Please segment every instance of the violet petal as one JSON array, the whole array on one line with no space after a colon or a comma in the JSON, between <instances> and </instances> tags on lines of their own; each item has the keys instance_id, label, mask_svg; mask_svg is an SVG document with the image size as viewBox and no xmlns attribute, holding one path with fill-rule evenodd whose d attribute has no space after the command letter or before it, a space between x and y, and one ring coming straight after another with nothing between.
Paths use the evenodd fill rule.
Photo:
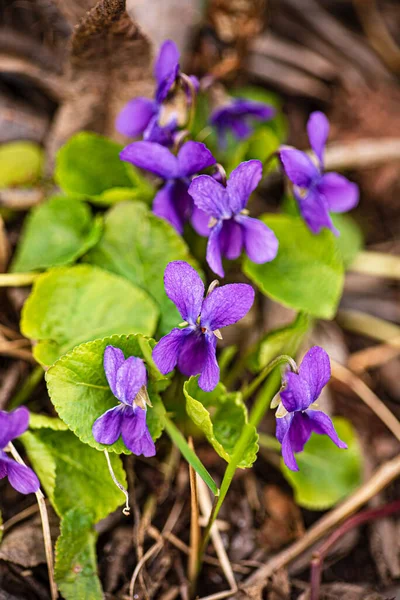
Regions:
<instances>
[{"instance_id":1,"label":"violet petal","mask_svg":"<svg viewBox=\"0 0 400 600\"><path fill-rule=\"evenodd\" d=\"M222 221L218 221L211 229L207 244L206 259L209 266L211 270L219 276L224 278L224 270L222 264L222 258L220 242L220 236L223 224Z\"/></svg>"},{"instance_id":2,"label":"violet petal","mask_svg":"<svg viewBox=\"0 0 400 600\"><path fill-rule=\"evenodd\" d=\"M323 156L326 143L329 133L329 122L325 114L319 111L315 111L310 116L307 125L307 131L311 147L322 165L323 163Z\"/></svg>"},{"instance_id":3,"label":"violet petal","mask_svg":"<svg viewBox=\"0 0 400 600\"><path fill-rule=\"evenodd\" d=\"M154 115L157 109L155 102L147 98L139 97L128 102L119 114L116 120L116 128L119 133L131 137L135 137L143 133Z\"/></svg>"},{"instance_id":4,"label":"violet petal","mask_svg":"<svg viewBox=\"0 0 400 600\"><path fill-rule=\"evenodd\" d=\"M328 415L321 411L309 410L305 413L310 421L310 425L313 431L318 434L324 434L328 436L339 448L346 449L348 445L340 439L337 434L331 419Z\"/></svg>"},{"instance_id":5,"label":"violet petal","mask_svg":"<svg viewBox=\"0 0 400 600\"><path fill-rule=\"evenodd\" d=\"M319 173L316 167L311 160L305 153L294 148L284 147L279 150L279 156L286 174L290 181L296 185L303 188L308 188L315 179L319 177Z\"/></svg>"},{"instance_id":6,"label":"violet petal","mask_svg":"<svg viewBox=\"0 0 400 600\"><path fill-rule=\"evenodd\" d=\"M220 246L222 255L231 260L236 260L240 256L243 245L243 235L241 226L233 219L228 219L221 222L223 223L220 237Z\"/></svg>"},{"instance_id":7,"label":"violet petal","mask_svg":"<svg viewBox=\"0 0 400 600\"><path fill-rule=\"evenodd\" d=\"M195 231L200 235L204 237L208 237L210 233L210 229L209 224L210 220L210 216L203 211L195 205L194 205L191 219L191 223Z\"/></svg>"},{"instance_id":8,"label":"violet petal","mask_svg":"<svg viewBox=\"0 0 400 600\"><path fill-rule=\"evenodd\" d=\"M359 199L359 189L357 184L351 182L343 176L337 173L332 172L323 175L320 182L317 187L319 193L323 195L325 198L330 211L338 213L346 212L357 206Z\"/></svg>"},{"instance_id":9,"label":"violet petal","mask_svg":"<svg viewBox=\"0 0 400 600\"><path fill-rule=\"evenodd\" d=\"M229 203L231 210L235 215L244 209L251 194L256 188L262 177L262 163L258 160L249 160L238 165L232 172L227 182L227 189L229 196Z\"/></svg>"},{"instance_id":10,"label":"violet petal","mask_svg":"<svg viewBox=\"0 0 400 600\"><path fill-rule=\"evenodd\" d=\"M230 217L231 213L229 205L229 197L227 191L223 185L216 181L213 177L206 175L201 175L194 178L189 187L188 193L190 194L194 201L195 205L209 215L217 219Z\"/></svg>"},{"instance_id":11,"label":"violet petal","mask_svg":"<svg viewBox=\"0 0 400 600\"><path fill-rule=\"evenodd\" d=\"M117 398L123 403L132 406L134 399L141 388L147 384L147 375L146 368L142 359L132 356L130 356L118 369L116 382Z\"/></svg>"},{"instance_id":12,"label":"violet petal","mask_svg":"<svg viewBox=\"0 0 400 600\"><path fill-rule=\"evenodd\" d=\"M272 261L277 256L279 243L273 231L264 223L258 219L240 215L236 220L242 226L245 250L250 260L257 264L261 264Z\"/></svg>"},{"instance_id":13,"label":"violet petal","mask_svg":"<svg viewBox=\"0 0 400 600\"><path fill-rule=\"evenodd\" d=\"M27 430L29 422L29 412L27 408L22 406L9 412L4 411L0 411L0 450L3 450L8 444L12 440L19 436Z\"/></svg>"},{"instance_id":14,"label":"violet petal","mask_svg":"<svg viewBox=\"0 0 400 600\"><path fill-rule=\"evenodd\" d=\"M170 223L179 234L183 234L184 224L190 214L193 203L192 198L188 195L186 182L178 180L171 180L166 183L157 193L153 201L153 213L157 216L164 219Z\"/></svg>"},{"instance_id":15,"label":"violet petal","mask_svg":"<svg viewBox=\"0 0 400 600\"><path fill-rule=\"evenodd\" d=\"M308 382L299 375L290 371L285 376L286 386L280 393L281 399L284 406L288 412L301 411L307 409L313 401L314 399L311 394L310 388Z\"/></svg>"},{"instance_id":16,"label":"violet petal","mask_svg":"<svg viewBox=\"0 0 400 600\"><path fill-rule=\"evenodd\" d=\"M237 322L247 314L253 304L255 295L254 289L249 284L228 284L214 289L205 299L201 311L201 325L212 331L219 329Z\"/></svg>"},{"instance_id":17,"label":"violet petal","mask_svg":"<svg viewBox=\"0 0 400 600\"><path fill-rule=\"evenodd\" d=\"M148 431L146 420L146 410L136 407L135 410L126 411L124 414L122 424L122 438L127 448L136 455L140 455L142 454L146 457L154 456L156 452L154 443Z\"/></svg>"},{"instance_id":18,"label":"violet petal","mask_svg":"<svg viewBox=\"0 0 400 600\"><path fill-rule=\"evenodd\" d=\"M107 380L111 390L115 397L117 397L116 382L117 372L120 367L123 363L125 359L123 351L121 349L108 345L105 349L103 359L103 365Z\"/></svg>"},{"instance_id":19,"label":"violet petal","mask_svg":"<svg viewBox=\"0 0 400 600\"><path fill-rule=\"evenodd\" d=\"M123 149L120 154L121 160L129 162L138 167L153 173L164 179L171 179L177 176L178 168L177 158L165 147L160 144L146 141L138 141L130 144Z\"/></svg>"},{"instance_id":20,"label":"violet petal","mask_svg":"<svg viewBox=\"0 0 400 600\"><path fill-rule=\"evenodd\" d=\"M99 443L109 445L115 443L118 439L121 433L121 427L124 411L129 409L122 405L119 405L108 410L95 421L92 427L92 433L95 440Z\"/></svg>"},{"instance_id":21,"label":"violet petal","mask_svg":"<svg viewBox=\"0 0 400 600\"><path fill-rule=\"evenodd\" d=\"M331 375L330 360L328 355L322 347L314 346L305 355L299 368L299 373L300 377L307 381L310 391L312 402L315 402L319 396L324 386L329 382Z\"/></svg>"},{"instance_id":22,"label":"violet petal","mask_svg":"<svg viewBox=\"0 0 400 600\"><path fill-rule=\"evenodd\" d=\"M308 441L312 433L312 425L308 415L312 411L302 412L299 411L294 414L292 422L290 428L289 434L291 446L295 453L303 451L305 445Z\"/></svg>"},{"instance_id":23,"label":"violet petal","mask_svg":"<svg viewBox=\"0 0 400 600\"><path fill-rule=\"evenodd\" d=\"M170 333L163 337L162 337L153 350L152 357L157 367L161 373L165 375L173 370L177 363L181 345L186 336L192 332L187 329L182 329L174 328Z\"/></svg>"},{"instance_id":24,"label":"violet petal","mask_svg":"<svg viewBox=\"0 0 400 600\"><path fill-rule=\"evenodd\" d=\"M218 384L220 377L220 371L218 363L216 359L216 340L215 336L210 337L205 335L206 341L206 355L202 371L198 381L198 384L201 389L206 392L212 391Z\"/></svg>"},{"instance_id":25,"label":"violet petal","mask_svg":"<svg viewBox=\"0 0 400 600\"><path fill-rule=\"evenodd\" d=\"M203 282L195 269L184 261L173 261L168 264L164 273L164 285L167 296L172 300L178 309L183 319L189 323L195 324L200 313L205 291Z\"/></svg>"},{"instance_id":26,"label":"violet petal","mask_svg":"<svg viewBox=\"0 0 400 600\"><path fill-rule=\"evenodd\" d=\"M174 71L179 62L180 54L178 49L174 41L170 40L165 40L160 48L156 62L154 68L154 74L156 78L158 83L160 83L166 78L170 75L171 71Z\"/></svg>"},{"instance_id":27,"label":"violet petal","mask_svg":"<svg viewBox=\"0 0 400 600\"><path fill-rule=\"evenodd\" d=\"M35 493L39 490L40 484L36 475L31 468L20 464L8 457L0 459L6 464L8 479L14 489L23 494Z\"/></svg>"},{"instance_id":28,"label":"violet petal","mask_svg":"<svg viewBox=\"0 0 400 600\"><path fill-rule=\"evenodd\" d=\"M188 141L182 146L177 155L179 173L180 177L187 177L195 174L202 170L215 164L216 160L205 144L193 141Z\"/></svg>"},{"instance_id":29,"label":"violet petal","mask_svg":"<svg viewBox=\"0 0 400 600\"><path fill-rule=\"evenodd\" d=\"M207 347L206 336L201 332L199 328L194 329L196 330L192 330L191 334L186 336L181 345L178 358L178 368L183 375L187 376L196 375L202 372L207 356Z\"/></svg>"},{"instance_id":30,"label":"violet petal","mask_svg":"<svg viewBox=\"0 0 400 600\"><path fill-rule=\"evenodd\" d=\"M310 230L315 234L317 234L325 227L331 230L335 235L339 235L338 231L334 226L329 213L329 209L326 198L319 194L317 190L310 190L305 198L300 197L294 190L295 197L299 205L300 212Z\"/></svg>"}]
</instances>

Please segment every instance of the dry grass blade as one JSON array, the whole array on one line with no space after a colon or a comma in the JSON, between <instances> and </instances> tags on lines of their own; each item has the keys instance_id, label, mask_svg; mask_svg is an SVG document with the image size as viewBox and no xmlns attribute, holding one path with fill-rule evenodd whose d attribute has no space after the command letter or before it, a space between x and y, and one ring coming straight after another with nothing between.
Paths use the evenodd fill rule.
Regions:
<instances>
[{"instance_id":1,"label":"dry grass blade","mask_svg":"<svg viewBox=\"0 0 400 600\"><path fill-rule=\"evenodd\" d=\"M160 551L164 544L164 540L161 540L155 544L145 553L141 559L137 564L132 576L130 583L129 590L129 596L130 600L134 600L134 589L137 578L144 564L154 555Z\"/></svg>"},{"instance_id":2,"label":"dry grass blade","mask_svg":"<svg viewBox=\"0 0 400 600\"><path fill-rule=\"evenodd\" d=\"M400 158L400 138L363 139L359 139L355 141L330 143L326 148L325 159L325 166L327 170L340 170L364 168L369 168L378 165L385 164L390 161L398 161Z\"/></svg>"},{"instance_id":3,"label":"dry grass blade","mask_svg":"<svg viewBox=\"0 0 400 600\"><path fill-rule=\"evenodd\" d=\"M331 511L325 515L309 529L306 532L301 538L289 547L274 556L265 564L254 572L245 582L245 587L250 588L262 581L266 581L273 573L289 564L303 552L314 545L314 544L370 500L373 497L386 487L395 479L400 476L400 455L384 464L378 468L369 480L362 485L349 497Z\"/></svg>"},{"instance_id":4,"label":"dry grass blade","mask_svg":"<svg viewBox=\"0 0 400 600\"><path fill-rule=\"evenodd\" d=\"M188 579L190 583L190 587L193 594L195 591L198 572L197 564L200 542L199 507L196 473L189 463L189 474L191 498L191 510L190 533L190 549L188 565ZM189 447L194 451L193 441L191 436L188 441Z\"/></svg>"},{"instance_id":5,"label":"dry grass blade","mask_svg":"<svg viewBox=\"0 0 400 600\"><path fill-rule=\"evenodd\" d=\"M337 321L341 327L351 332L369 337L378 341L385 342L391 345L391 340L400 336L400 327L383 319L376 317L360 311L350 309L346 310L343 309L338 311L337 317Z\"/></svg>"},{"instance_id":6,"label":"dry grass blade","mask_svg":"<svg viewBox=\"0 0 400 600\"><path fill-rule=\"evenodd\" d=\"M379 252L365 251L359 253L349 267L350 270L373 276L386 278L400 280L400 257Z\"/></svg>"},{"instance_id":7,"label":"dry grass blade","mask_svg":"<svg viewBox=\"0 0 400 600\"><path fill-rule=\"evenodd\" d=\"M228 583L231 587L231 593L234 593L237 589L237 585L230 562L228 557L219 531L217 522L215 522L211 529L211 539L212 541L223 571ZM212 505L207 486L200 477L197 477L199 500L200 505L203 516L208 520L212 510Z\"/></svg>"},{"instance_id":8,"label":"dry grass blade","mask_svg":"<svg viewBox=\"0 0 400 600\"><path fill-rule=\"evenodd\" d=\"M356 373L360 373L371 368L375 368L383 365L400 355L400 336L399 336L392 339L387 343L363 349L352 354L348 360L347 365L350 370Z\"/></svg>"},{"instance_id":9,"label":"dry grass blade","mask_svg":"<svg viewBox=\"0 0 400 600\"><path fill-rule=\"evenodd\" d=\"M374 412L393 434L400 442L400 422L387 407L369 387L356 375L346 368L331 359L332 378L337 380L346 385Z\"/></svg>"}]
</instances>

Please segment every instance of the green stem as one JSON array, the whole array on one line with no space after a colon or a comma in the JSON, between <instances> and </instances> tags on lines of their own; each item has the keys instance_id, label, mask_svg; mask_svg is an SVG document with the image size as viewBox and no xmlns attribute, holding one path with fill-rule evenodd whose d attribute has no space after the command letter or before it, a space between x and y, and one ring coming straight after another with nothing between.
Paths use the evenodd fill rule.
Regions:
<instances>
[{"instance_id":1,"label":"green stem","mask_svg":"<svg viewBox=\"0 0 400 600\"><path fill-rule=\"evenodd\" d=\"M33 271L32 273L4 273L0 274L0 287L17 287L28 286L32 284L41 274Z\"/></svg>"},{"instance_id":2,"label":"green stem","mask_svg":"<svg viewBox=\"0 0 400 600\"><path fill-rule=\"evenodd\" d=\"M268 381L262 391L257 397L253 408L250 414L248 422L244 427L233 454L226 468L223 480L220 489L220 493L215 503L204 534L203 541L199 557L199 564L200 564L209 539L211 528L218 515L227 493L234 475L243 456L246 446L254 433L270 404L280 385L281 379L280 371L277 371ZM263 369L259 375L254 379L252 383L243 390L243 399L250 397L268 375L283 363L288 363L294 371L297 371L297 366L293 359L287 355L283 355L278 357Z\"/></svg>"},{"instance_id":3,"label":"green stem","mask_svg":"<svg viewBox=\"0 0 400 600\"><path fill-rule=\"evenodd\" d=\"M43 378L44 374L44 369L40 366L36 366L31 372L27 378L18 392L14 396L11 400L8 407L9 410L13 409L25 403L28 398L29 398Z\"/></svg>"},{"instance_id":4,"label":"green stem","mask_svg":"<svg viewBox=\"0 0 400 600\"><path fill-rule=\"evenodd\" d=\"M254 391L258 388L267 376L278 366L284 363L288 363L293 371L297 373L297 366L294 360L290 356L286 355L281 355L273 361L267 365L251 383L242 390L242 396L244 401L253 395ZM256 407L255 404L253 411Z\"/></svg>"},{"instance_id":5,"label":"green stem","mask_svg":"<svg viewBox=\"0 0 400 600\"><path fill-rule=\"evenodd\" d=\"M208 486L215 496L218 496L219 491L213 479L203 464L189 445L185 438L173 422L166 416L165 419L165 429L171 440L178 448L183 456Z\"/></svg>"},{"instance_id":6,"label":"green stem","mask_svg":"<svg viewBox=\"0 0 400 600\"><path fill-rule=\"evenodd\" d=\"M261 432L258 434L259 438L259 445L266 449L275 451L280 452L281 450L281 445L279 441L273 436Z\"/></svg>"}]
</instances>

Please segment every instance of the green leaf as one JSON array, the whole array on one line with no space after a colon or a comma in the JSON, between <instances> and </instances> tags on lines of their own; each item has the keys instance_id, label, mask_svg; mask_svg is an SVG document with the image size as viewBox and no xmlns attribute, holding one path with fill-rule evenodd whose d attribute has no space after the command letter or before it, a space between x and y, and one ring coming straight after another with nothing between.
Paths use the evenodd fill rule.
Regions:
<instances>
[{"instance_id":1,"label":"green leaf","mask_svg":"<svg viewBox=\"0 0 400 600\"><path fill-rule=\"evenodd\" d=\"M34 182L39 179L42 173L44 154L40 146L32 142L26 141L17 141L0 145L0 187L23 186Z\"/></svg>"},{"instance_id":2,"label":"green leaf","mask_svg":"<svg viewBox=\"0 0 400 600\"><path fill-rule=\"evenodd\" d=\"M228 393L221 382L212 392L204 392L199 388L197 383L198 377L191 377L184 385L184 393L186 400L186 410L189 417L204 434L217 453L229 463L247 420L247 409L239 392ZM250 467L256 459L258 450L258 436L254 427L254 432L244 452L243 459L239 462L238 467Z\"/></svg>"},{"instance_id":3,"label":"green leaf","mask_svg":"<svg viewBox=\"0 0 400 600\"><path fill-rule=\"evenodd\" d=\"M56 544L55 578L63 597L67 600L75 600L81 598L87 600L103 600L104 596L99 578L97 574L96 545L97 535L93 528L90 514L79 508L73 508L66 513L61 522L61 533Z\"/></svg>"},{"instance_id":4,"label":"green leaf","mask_svg":"<svg viewBox=\"0 0 400 600\"><path fill-rule=\"evenodd\" d=\"M165 428L170 438L180 451L183 456L208 486L215 496L218 496L219 491L214 481L209 473L195 453L190 447L182 434L172 421L166 417Z\"/></svg>"},{"instance_id":5,"label":"green leaf","mask_svg":"<svg viewBox=\"0 0 400 600\"><path fill-rule=\"evenodd\" d=\"M250 357L248 363L249 368L256 374L278 356L282 354L287 354L295 356L304 337L311 325L312 321L308 315L301 313L296 316L293 322L286 326L270 331L263 337Z\"/></svg>"},{"instance_id":6,"label":"green leaf","mask_svg":"<svg viewBox=\"0 0 400 600\"><path fill-rule=\"evenodd\" d=\"M107 138L91 132L80 132L71 138L58 152L56 161L55 178L59 186L68 194L76 194L90 199L101 204L112 204L121 200L151 197L154 193L152 186L145 180L133 166L120 160L119 155L123 147Z\"/></svg>"},{"instance_id":7,"label":"green leaf","mask_svg":"<svg viewBox=\"0 0 400 600\"><path fill-rule=\"evenodd\" d=\"M359 226L353 218L346 214L331 214L332 220L335 227L339 230L340 235L335 239L345 267L347 267L352 263L356 256L362 249L364 245L363 235Z\"/></svg>"},{"instance_id":8,"label":"green leaf","mask_svg":"<svg viewBox=\"0 0 400 600\"><path fill-rule=\"evenodd\" d=\"M146 293L125 279L93 266L80 265L69 268L58 268L41 275L36 281L32 292L25 304L22 313L21 330L25 336L38 341L34 349L34 357L44 365L51 365L62 355L81 343L109 335L121 333L141 333L145 335L152 335L157 327L158 311L156 305Z\"/></svg>"},{"instance_id":9,"label":"green leaf","mask_svg":"<svg viewBox=\"0 0 400 600\"><path fill-rule=\"evenodd\" d=\"M244 262L244 272L260 289L264 294L286 306L320 318L330 319L334 317L342 292L344 280L344 274L343 263L333 235L330 231L324 230L318 235L312 234L301 219L286 215L264 215L260 218L274 231L279 241L278 255L272 262L263 264L256 264L246 258Z\"/></svg>"},{"instance_id":10,"label":"green leaf","mask_svg":"<svg viewBox=\"0 0 400 600\"><path fill-rule=\"evenodd\" d=\"M301 506L313 510L324 510L328 509L349 495L362 483L362 460L360 446L353 428L347 419L337 417L333 419L334 424L339 437L348 445L348 449L340 449L332 442L328 436L313 433L303 452L296 454L296 459L300 470L296 472L290 470L281 462L282 471L285 477L294 489L296 502Z\"/></svg>"},{"instance_id":11,"label":"green leaf","mask_svg":"<svg viewBox=\"0 0 400 600\"><path fill-rule=\"evenodd\" d=\"M70 431L63 431L44 428L33 431L28 431L19 438L24 445L31 463L41 482L55 510L60 517L64 515L72 508L78 506L90 514L93 523L99 521L124 503L124 496L111 479L104 453L82 444L76 436ZM110 454L110 458L116 478L122 485L126 485L126 478L120 457Z\"/></svg>"},{"instance_id":12,"label":"green leaf","mask_svg":"<svg viewBox=\"0 0 400 600\"><path fill-rule=\"evenodd\" d=\"M167 333L180 322L181 318L175 306L167 296L164 289L163 276L166 265L170 262L176 260L183 260L191 264L198 269L197 262L190 256L187 246L170 224L152 214L143 203L125 203L114 207L106 214L104 226L104 234L98 245L90 251L86 260L127 278L133 283L147 291L159 305L161 315L161 319L159 328L162 335Z\"/></svg>"},{"instance_id":13,"label":"green leaf","mask_svg":"<svg viewBox=\"0 0 400 600\"><path fill-rule=\"evenodd\" d=\"M153 342L139 335L123 336L113 336L80 345L56 362L46 373L46 381L50 397L60 417L79 438L82 442L100 450L106 449L112 452L123 453L129 453L121 438L113 445L105 446L96 442L92 434L92 427L95 420L111 408L118 404L110 389L105 374L103 364L104 351L107 345L111 345L121 349L126 357L133 356L142 358L146 361L149 374L153 380L149 383L148 390L153 407L147 408L147 419L151 435L155 440L161 435L164 425L165 410L157 394L157 380L161 382L164 378L156 369L150 358Z\"/></svg>"},{"instance_id":14,"label":"green leaf","mask_svg":"<svg viewBox=\"0 0 400 600\"><path fill-rule=\"evenodd\" d=\"M52 417L45 415L30 412L29 425L29 429L33 430L45 428L46 429L50 429L56 431L68 431L68 426L61 419Z\"/></svg>"},{"instance_id":15,"label":"green leaf","mask_svg":"<svg viewBox=\"0 0 400 600\"><path fill-rule=\"evenodd\" d=\"M33 210L25 221L23 230L11 268L12 272L26 272L47 269L51 267L66 265L74 262L96 244L100 238L102 229L102 222L100 216L94 220L89 206L72 198L55 196Z\"/></svg>"}]
</instances>

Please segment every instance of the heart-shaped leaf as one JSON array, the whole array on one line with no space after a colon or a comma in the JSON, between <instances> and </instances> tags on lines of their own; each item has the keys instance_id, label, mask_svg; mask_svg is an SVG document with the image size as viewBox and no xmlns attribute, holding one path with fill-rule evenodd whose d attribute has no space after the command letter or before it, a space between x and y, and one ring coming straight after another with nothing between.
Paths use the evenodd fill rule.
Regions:
<instances>
[{"instance_id":1,"label":"heart-shaped leaf","mask_svg":"<svg viewBox=\"0 0 400 600\"><path fill-rule=\"evenodd\" d=\"M141 333L145 335L152 335L156 328L159 313L156 305L146 293L125 279L93 266L79 265L69 268L59 268L48 271L37 279L32 292L25 304L22 315L21 330L26 336L38 342L34 349L34 357L44 365L51 365L62 355L81 343L108 335L123 333Z\"/></svg>"},{"instance_id":2,"label":"heart-shaped leaf","mask_svg":"<svg viewBox=\"0 0 400 600\"><path fill-rule=\"evenodd\" d=\"M182 320L175 306L167 296L164 289L163 274L166 266L170 261L183 260L190 263L198 270L198 266L191 256L185 243L172 227L164 220L153 215L143 203L123 203L112 208L106 215L104 225L104 233L98 245L88 253L87 261L125 277L149 293L158 304L160 308L161 318L159 327L161 335L166 334Z\"/></svg>"},{"instance_id":3,"label":"heart-shaped leaf","mask_svg":"<svg viewBox=\"0 0 400 600\"><path fill-rule=\"evenodd\" d=\"M228 393L221 382L212 392L204 392L199 388L197 383L198 377L191 377L184 385L184 393L186 400L186 410L189 417L204 434L209 442L220 456L229 462L234 451L244 426L247 422L247 410L239 392ZM256 459L258 450L258 437L255 427L254 432L245 450L242 458L238 466L243 467L250 467Z\"/></svg>"},{"instance_id":4,"label":"heart-shaped leaf","mask_svg":"<svg viewBox=\"0 0 400 600\"><path fill-rule=\"evenodd\" d=\"M133 356L144 359L151 379L148 388L149 395L153 406L147 408L147 421L150 432L154 440L160 436L164 427L164 421L165 409L157 393L157 381L163 382L164 378L157 370L151 358L151 353L155 342L140 335L122 336L116 335L80 345L56 362L46 373L46 381L50 397L60 417L79 438L83 442L99 450L107 450L119 453L129 453L121 438L113 445L105 446L95 441L92 432L92 427L96 419L111 408L117 406L118 402L111 391L106 378L103 365L103 359L106 346L111 345L122 350L126 358Z\"/></svg>"},{"instance_id":5,"label":"heart-shaped leaf","mask_svg":"<svg viewBox=\"0 0 400 600\"><path fill-rule=\"evenodd\" d=\"M330 319L334 317L342 292L344 280L344 273L343 262L334 237L330 231L324 230L318 235L312 234L303 221L299 218L286 215L264 215L260 218L274 231L279 241L279 248L277 256L272 262L263 264L256 264L246 258L244 262L244 270L247 275L260 289L263 293L284 305L320 318Z\"/></svg>"},{"instance_id":6,"label":"heart-shaped leaf","mask_svg":"<svg viewBox=\"0 0 400 600\"><path fill-rule=\"evenodd\" d=\"M55 178L60 187L68 194L77 195L103 205L108 205L123 200L152 198L154 190L144 177L130 164L120 160L119 155L123 147L107 138L91 132L80 132L74 136L59 150L56 161Z\"/></svg>"},{"instance_id":7,"label":"heart-shaped leaf","mask_svg":"<svg viewBox=\"0 0 400 600\"><path fill-rule=\"evenodd\" d=\"M296 501L300 506L313 510L324 510L328 509L350 494L361 484L362 474L362 460L360 446L353 428L345 418L333 418L334 425L339 437L348 445L348 449L340 449L326 436L313 433L306 445L303 452L296 454L296 459L300 471L294 472L290 470L281 462L282 471L285 477L294 489Z\"/></svg>"},{"instance_id":8,"label":"heart-shaped leaf","mask_svg":"<svg viewBox=\"0 0 400 600\"><path fill-rule=\"evenodd\" d=\"M100 217L94 220L89 206L82 202L65 197L56 196L32 210L25 222L23 230L11 268L12 272L24 272L47 269L51 267L61 266L73 263L100 240L102 228L102 221Z\"/></svg>"},{"instance_id":9,"label":"heart-shaped leaf","mask_svg":"<svg viewBox=\"0 0 400 600\"><path fill-rule=\"evenodd\" d=\"M64 431L45 428L27 431L20 438L26 449L29 459L43 486L57 514L61 517L74 507L78 506L90 514L92 523L99 521L124 503L124 496L112 481L104 453L100 452L81 443L77 437L70 431ZM126 485L126 478L120 457L110 454L111 463L116 477L122 485Z\"/></svg>"}]
</instances>

